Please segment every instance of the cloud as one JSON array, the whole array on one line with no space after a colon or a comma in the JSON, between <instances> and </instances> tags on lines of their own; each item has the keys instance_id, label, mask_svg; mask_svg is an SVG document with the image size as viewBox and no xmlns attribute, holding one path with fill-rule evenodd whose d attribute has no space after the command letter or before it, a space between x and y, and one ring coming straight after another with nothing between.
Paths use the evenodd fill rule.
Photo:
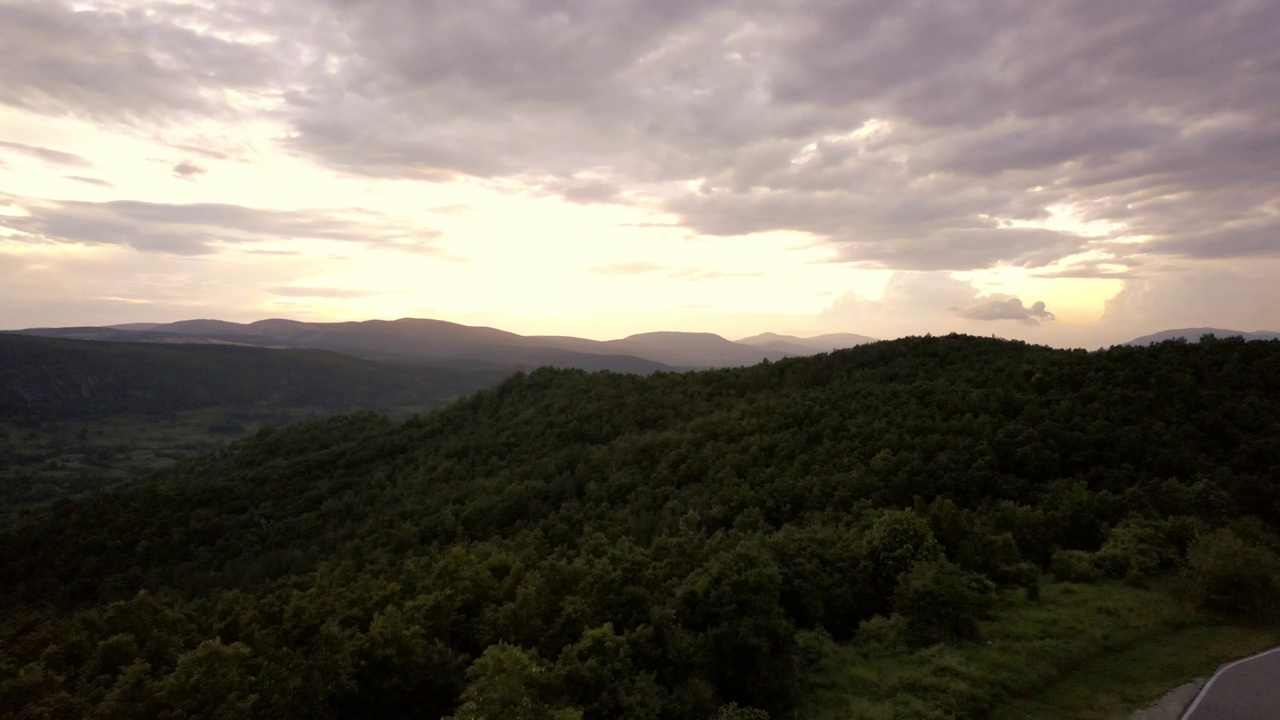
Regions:
<instances>
[{"instance_id":1,"label":"cloud","mask_svg":"<svg viewBox=\"0 0 1280 720\"><path fill-rule=\"evenodd\" d=\"M999 299L993 299L965 307L954 306L949 309L962 318L981 321L1012 320L1028 325L1037 325L1042 322L1055 320L1054 314L1048 311L1043 301L1038 301L1029 307L1024 307L1022 300L1014 297Z\"/></svg>"},{"instance_id":2,"label":"cloud","mask_svg":"<svg viewBox=\"0 0 1280 720\"><path fill-rule=\"evenodd\" d=\"M582 204L605 203L616 200L622 192L621 185L597 179L588 178L584 179L571 178L553 180L542 184L542 189L558 195L571 202Z\"/></svg>"},{"instance_id":3,"label":"cloud","mask_svg":"<svg viewBox=\"0 0 1280 720\"><path fill-rule=\"evenodd\" d=\"M1280 330L1280 317L1276 314L1280 305L1280 260L1260 260L1240 268L1219 263L1207 263L1191 267L1173 268L1138 279L1126 281L1123 290L1107 302L1104 316L1099 324L1102 329L1116 328L1114 334L1120 341L1166 329L1211 326L1243 331Z\"/></svg>"},{"instance_id":4,"label":"cloud","mask_svg":"<svg viewBox=\"0 0 1280 720\"><path fill-rule=\"evenodd\" d=\"M824 332L854 332L880 337L896 337L907 333L948 332L956 329L956 315L948 308L972 304L979 298L979 290L969 283L954 279L947 272L895 272L887 281L879 298L873 299L852 291L842 294L818 315L817 322Z\"/></svg>"},{"instance_id":5,"label":"cloud","mask_svg":"<svg viewBox=\"0 0 1280 720\"><path fill-rule=\"evenodd\" d=\"M184 160L172 168L173 175L182 179L193 180L197 177L206 173L207 170L190 162Z\"/></svg>"},{"instance_id":6,"label":"cloud","mask_svg":"<svg viewBox=\"0 0 1280 720\"><path fill-rule=\"evenodd\" d=\"M92 167L92 163L79 155L46 148L5 141L0 141L0 148L39 159L51 164L75 167Z\"/></svg>"},{"instance_id":7,"label":"cloud","mask_svg":"<svg viewBox=\"0 0 1280 720\"><path fill-rule=\"evenodd\" d=\"M230 154L221 151L185 144L171 144L170 147L192 153L200 155L209 159L218 160L228 160L233 158Z\"/></svg>"},{"instance_id":8,"label":"cloud","mask_svg":"<svg viewBox=\"0 0 1280 720\"><path fill-rule=\"evenodd\" d=\"M307 239L358 243L368 247L409 252L439 253L432 243L441 233L392 217L367 211L301 210L272 210L225 204L169 204L128 201L101 202L36 200L0 194L0 198L24 210L27 215L0 215L0 226L24 234L17 238L29 242L122 245L146 252L194 256L212 253L218 246Z\"/></svg>"},{"instance_id":9,"label":"cloud","mask_svg":"<svg viewBox=\"0 0 1280 720\"><path fill-rule=\"evenodd\" d=\"M1050 279L1141 279L1145 270L1157 270L1161 267L1134 257L1127 257L1118 260L1108 259L1075 261L1059 269L1053 270L1043 270L1032 273L1031 277Z\"/></svg>"},{"instance_id":10,"label":"cloud","mask_svg":"<svg viewBox=\"0 0 1280 720\"><path fill-rule=\"evenodd\" d=\"M977 0L943 7L914 3L639 0L537 3L410 1L276 0L264 3L156 4L144 9L29 1L0 5L0 103L50 115L73 115L104 123L168 125L191 119L260 120L281 126L280 146L334 169L371 177L436 181L468 176L514 181L577 203L631 203L660 207L692 233L731 236L777 230L811 234L841 263L901 270L964 270L1006 265L1040 269L1082 252L1113 250L1120 235L1149 239L1125 256L1199 259L1275 257L1280 250L1275 215L1280 159L1280 6L1268 0L1241 0L1227 4ZM1102 232L1048 223L1057 207L1079 221L1106 221Z\"/></svg>"},{"instance_id":11,"label":"cloud","mask_svg":"<svg viewBox=\"0 0 1280 720\"><path fill-rule=\"evenodd\" d=\"M231 116L236 110L226 91L268 90L274 83L287 82L291 64L280 62L290 43L277 36L263 43L263 31L286 22L291 5L263 6L229 3L206 7L181 4L156 4L133 8L74 4L55 0L21 1L0 5L0 42L7 50L0 58L0 103L41 113L82 117L101 122L172 122L183 116Z\"/></svg>"},{"instance_id":12,"label":"cloud","mask_svg":"<svg viewBox=\"0 0 1280 720\"><path fill-rule=\"evenodd\" d=\"M693 282L708 280L742 278L763 276L763 272L754 271L748 272L735 272L694 268L678 268L646 261L616 263L592 268L591 272L604 275L629 275L638 276L654 274L662 274L667 278L673 280L685 280Z\"/></svg>"},{"instance_id":13,"label":"cloud","mask_svg":"<svg viewBox=\"0 0 1280 720\"><path fill-rule=\"evenodd\" d=\"M332 288L290 286L273 288L269 291L277 296L312 298L355 299L389 294L393 294L399 291L379 291Z\"/></svg>"},{"instance_id":14,"label":"cloud","mask_svg":"<svg viewBox=\"0 0 1280 720\"><path fill-rule=\"evenodd\" d=\"M697 282L707 280L758 277L764 276L764 272L733 272L688 268L686 269L672 271L669 276L673 279L682 279Z\"/></svg>"},{"instance_id":15,"label":"cloud","mask_svg":"<svg viewBox=\"0 0 1280 720\"><path fill-rule=\"evenodd\" d=\"M672 269L665 265L645 261L617 263L591 268L592 273L608 275L641 275L658 272L668 272Z\"/></svg>"},{"instance_id":16,"label":"cloud","mask_svg":"<svg viewBox=\"0 0 1280 720\"><path fill-rule=\"evenodd\" d=\"M101 187L114 188L114 184L103 179L74 175L68 175L64 178L85 184L93 185Z\"/></svg>"}]
</instances>

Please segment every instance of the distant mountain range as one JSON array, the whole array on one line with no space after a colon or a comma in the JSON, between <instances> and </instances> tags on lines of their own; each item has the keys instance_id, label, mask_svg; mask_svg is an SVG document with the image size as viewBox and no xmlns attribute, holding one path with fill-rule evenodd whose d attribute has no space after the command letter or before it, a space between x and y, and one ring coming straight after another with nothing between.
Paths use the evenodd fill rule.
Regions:
<instances>
[{"instance_id":1,"label":"distant mountain range","mask_svg":"<svg viewBox=\"0 0 1280 720\"><path fill-rule=\"evenodd\" d=\"M827 334L809 338L804 338L767 332L762 334L742 339L736 342L767 350L770 350L788 355L806 356L822 352L827 352L877 341L876 338L849 333Z\"/></svg>"},{"instance_id":2,"label":"distant mountain range","mask_svg":"<svg viewBox=\"0 0 1280 720\"><path fill-rule=\"evenodd\" d=\"M1134 339L1124 344L1132 346L1142 346L1169 340L1182 339L1191 342L1197 342L1205 335L1213 335L1217 338L1241 337L1247 340L1269 340L1280 339L1280 332L1264 331L1248 332L1216 328L1188 328L1167 330Z\"/></svg>"},{"instance_id":3,"label":"distant mountain range","mask_svg":"<svg viewBox=\"0 0 1280 720\"><path fill-rule=\"evenodd\" d=\"M790 356L805 356L874 341L862 335L836 334L805 338L768 333L734 342L712 333L663 332L642 333L617 340L603 341L557 336L524 336L492 328L469 326L437 320L407 318L393 321L372 320L360 322L318 323L273 319L244 324L215 320L191 320L165 324L140 323L103 327L35 328L11 333L68 339L125 342L237 345L274 348L310 348L328 350L374 360L408 361L456 367L519 370L549 365L560 367L638 373L753 365L765 360L777 360Z\"/></svg>"}]
</instances>

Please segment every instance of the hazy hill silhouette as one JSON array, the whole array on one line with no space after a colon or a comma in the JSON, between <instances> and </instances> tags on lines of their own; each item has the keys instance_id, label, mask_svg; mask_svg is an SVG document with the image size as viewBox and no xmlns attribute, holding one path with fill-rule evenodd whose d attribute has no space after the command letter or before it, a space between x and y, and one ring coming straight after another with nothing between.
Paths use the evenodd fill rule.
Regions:
<instances>
[{"instance_id":1,"label":"hazy hill silhouette","mask_svg":"<svg viewBox=\"0 0 1280 720\"><path fill-rule=\"evenodd\" d=\"M849 334L825 335L809 339L768 333L736 343L711 333L652 332L606 341L560 336L524 336L494 328L471 326L431 319L405 318L390 321L376 320L356 322L316 323L282 319L270 319L244 324L203 318L164 324L141 323L103 327L32 328L15 333L72 339L127 342L242 345L277 348L312 348L330 350L370 359L426 362L463 367L485 367L515 371L545 366L633 373L752 365L767 359L773 361L787 356L808 355L872 341L864 336Z\"/></svg>"},{"instance_id":2,"label":"hazy hill silhouette","mask_svg":"<svg viewBox=\"0 0 1280 720\"><path fill-rule=\"evenodd\" d=\"M1212 335L1219 339L1231 337L1240 337L1246 340L1265 340L1280 339L1280 332L1262 331L1248 332L1215 328L1189 328L1185 329L1171 329L1140 337L1125 343L1127 345L1147 345L1168 340L1183 339L1189 342L1198 342L1204 335Z\"/></svg>"}]
</instances>

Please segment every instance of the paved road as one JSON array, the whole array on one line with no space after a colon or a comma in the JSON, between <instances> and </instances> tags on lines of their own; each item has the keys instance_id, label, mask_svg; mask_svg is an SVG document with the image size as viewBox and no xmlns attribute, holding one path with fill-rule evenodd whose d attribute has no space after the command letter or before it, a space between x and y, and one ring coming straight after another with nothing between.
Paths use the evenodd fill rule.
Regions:
<instances>
[{"instance_id":1,"label":"paved road","mask_svg":"<svg viewBox=\"0 0 1280 720\"><path fill-rule=\"evenodd\" d=\"M1183 715L1181 720L1280 720L1280 647L1272 650L1223 666L1202 690L1200 694Z\"/></svg>"}]
</instances>

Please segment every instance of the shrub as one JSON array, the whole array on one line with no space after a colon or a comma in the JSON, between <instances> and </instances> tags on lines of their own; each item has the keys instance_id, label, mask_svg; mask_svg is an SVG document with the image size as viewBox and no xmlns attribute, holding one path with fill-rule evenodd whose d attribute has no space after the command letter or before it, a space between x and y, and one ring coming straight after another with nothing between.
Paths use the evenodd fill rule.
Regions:
<instances>
[{"instance_id":1,"label":"shrub","mask_svg":"<svg viewBox=\"0 0 1280 720\"><path fill-rule=\"evenodd\" d=\"M1254 618L1273 617L1277 614L1278 604L1275 595L1280 585L1280 564L1274 552L1262 546L1245 541L1230 530L1223 529L1201 537L1192 544L1188 552L1192 588L1200 605L1207 609L1232 615Z\"/></svg>"},{"instance_id":2,"label":"shrub","mask_svg":"<svg viewBox=\"0 0 1280 720\"><path fill-rule=\"evenodd\" d=\"M1131 583L1140 584L1174 562L1174 551L1154 528L1144 525L1125 524L1112 530L1102 548L1094 555L1093 564L1105 576L1116 579L1123 579Z\"/></svg>"},{"instance_id":3,"label":"shrub","mask_svg":"<svg viewBox=\"0 0 1280 720\"><path fill-rule=\"evenodd\" d=\"M750 707L743 707L739 706L735 703L730 703L720 707L716 715L716 720L769 720L769 715L766 711Z\"/></svg>"},{"instance_id":4,"label":"shrub","mask_svg":"<svg viewBox=\"0 0 1280 720\"><path fill-rule=\"evenodd\" d=\"M901 649L903 642L903 624L900 617L889 618L882 615L876 615L860 623L857 635L857 643L865 649L880 651L892 651Z\"/></svg>"},{"instance_id":5,"label":"shrub","mask_svg":"<svg viewBox=\"0 0 1280 720\"><path fill-rule=\"evenodd\" d=\"M1059 550L1053 554L1050 567L1052 573L1055 579L1060 582L1073 582L1088 583L1096 581L1099 577L1099 573L1095 567L1092 554L1084 551L1074 550Z\"/></svg>"},{"instance_id":6,"label":"shrub","mask_svg":"<svg viewBox=\"0 0 1280 720\"><path fill-rule=\"evenodd\" d=\"M893 610L902 619L904 638L911 645L924 646L955 640L973 640L979 638L978 621L987 617L995 602L995 585L984 576L967 572L946 561L919 563L903 576L894 595Z\"/></svg>"}]
</instances>

